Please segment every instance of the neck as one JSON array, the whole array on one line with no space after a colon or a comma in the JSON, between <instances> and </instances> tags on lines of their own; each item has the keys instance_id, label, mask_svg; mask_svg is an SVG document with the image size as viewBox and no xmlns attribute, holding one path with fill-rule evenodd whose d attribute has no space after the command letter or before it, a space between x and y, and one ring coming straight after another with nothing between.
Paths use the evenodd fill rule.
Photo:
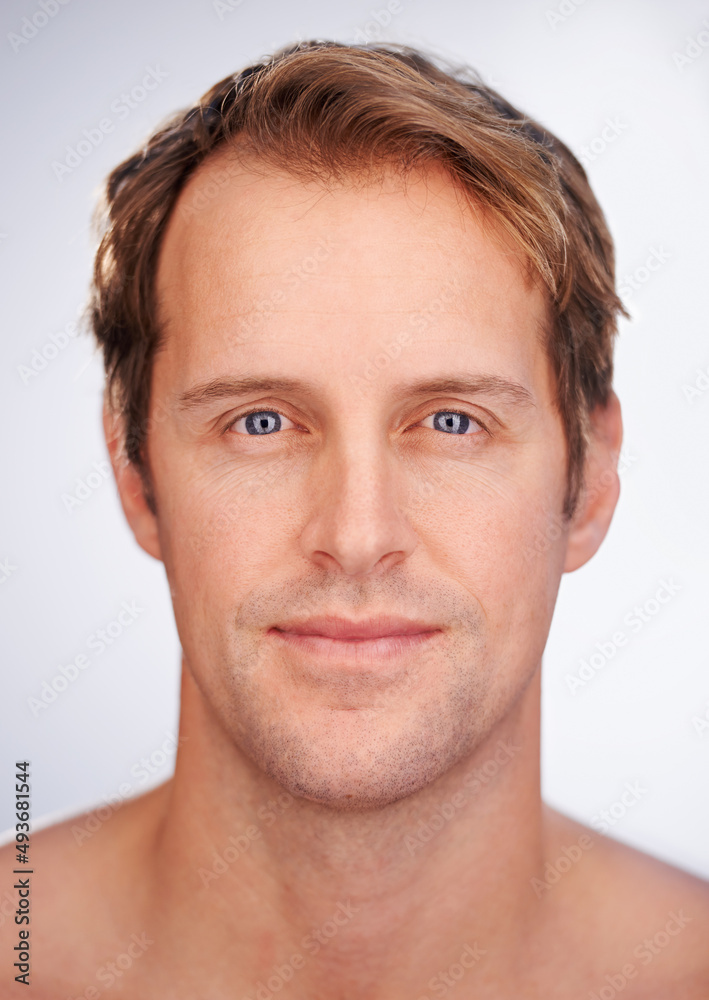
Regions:
<instances>
[{"instance_id":1,"label":"neck","mask_svg":"<svg viewBox=\"0 0 709 1000\"><path fill-rule=\"evenodd\" d=\"M196 954L203 956L202 988L211 983L209 970L219 969L225 985L238 983L249 999L274 975L292 981L293 996L363 997L395 999L420 995L431 978L455 963L471 977L509 970L520 959L528 931L538 917L538 901L529 884L542 865L542 811L539 782L539 671L511 710L476 751L422 791L383 809L346 813L290 795L258 769L235 747L210 711L186 668L183 673L181 743L171 794L167 797L156 856L154 901L161 940L190 939L191 968Z\"/></svg>"}]
</instances>

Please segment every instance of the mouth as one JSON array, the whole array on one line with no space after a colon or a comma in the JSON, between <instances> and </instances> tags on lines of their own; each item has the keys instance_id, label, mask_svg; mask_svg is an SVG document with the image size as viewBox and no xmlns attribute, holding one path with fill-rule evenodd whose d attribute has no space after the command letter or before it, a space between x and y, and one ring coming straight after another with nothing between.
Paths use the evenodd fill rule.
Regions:
<instances>
[{"instance_id":1,"label":"mouth","mask_svg":"<svg viewBox=\"0 0 709 1000\"><path fill-rule=\"evenodd\" d=\"M393 616L380 616L358 621L332 616L321 617L282 623L271 628L268 633L291 648L325 660L372 666L377 662L392 660L413 653L434 642L443 632L442 626Z\"/></svg>"}]
</instances>

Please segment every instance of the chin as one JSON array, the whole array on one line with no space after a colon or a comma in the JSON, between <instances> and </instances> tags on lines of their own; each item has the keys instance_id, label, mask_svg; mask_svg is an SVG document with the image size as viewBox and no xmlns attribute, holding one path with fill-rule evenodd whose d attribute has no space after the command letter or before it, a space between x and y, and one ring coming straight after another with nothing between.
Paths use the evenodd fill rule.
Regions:
<instances>
[{"instance_id":1,"label":"chin","mask_svg":"<svg viewBox=\"0 0 709 1000\"><path fill-rule=\"evenodd\" d=\"M352 812L379 811L400 801L420 791L435 778L423 781L406 776L376 775L365 775L361 776L336 774L320 777L314 774L287 776L271 775L293 796L333 811Z\"/></svg>"},{"instance_id":2,"label":"chin","mask_svg":"<svg viewBox=\"0 0 709 1000\"><path fill-rule=\"evenodd\" d=\"M340 712L326 724L304 726L297 731L278 731L273 727L263 732L245 748L253 763L294 796L331 809L353 811L384 808L421 791L441 776L469 750L471 733L463 735L453 726L439 723L399 728L394 731L383 729L381 720L362 719L357 711Z\"/></svg>"}]
</instances>

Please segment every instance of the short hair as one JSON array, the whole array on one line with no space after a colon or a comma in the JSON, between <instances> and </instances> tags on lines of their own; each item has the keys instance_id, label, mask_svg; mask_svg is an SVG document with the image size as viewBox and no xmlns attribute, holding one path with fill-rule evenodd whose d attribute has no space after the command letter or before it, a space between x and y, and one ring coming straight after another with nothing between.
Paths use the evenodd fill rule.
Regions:
<instances>
[{"instance_id":1,"label":"short hair","mask_svg":"<svg viewBox=\"0 0 709 1000\"><path fill-rule=\"evenodd\" d=\"M152 134L143 149L115 168L108 178L102 207L103 233L96 257L90 311L92 327L103 353L109 404L122 417L124 454L140 470L152 510L156 510L145 456L153 359L161 338L154 287L162 238L182 188L201 163L217 151L239 148L273 166L297 175L326 180L354 176L388 165L404 172L437 164L490 217L545 290L551 317L544 344L555 377L555 403L564 427L567 449L566 490L562 516L572 517L581 492L591 410L608 403L613 371L613 345L618 313L628 315L615 291L613 244L605 219L582 166L562 141L485 85L471 69L446 67L410 47L390 45L349 45L328 41L310 41L290 46L218 83L193 106L177 114Z\"/></svg>"}]
</instances>

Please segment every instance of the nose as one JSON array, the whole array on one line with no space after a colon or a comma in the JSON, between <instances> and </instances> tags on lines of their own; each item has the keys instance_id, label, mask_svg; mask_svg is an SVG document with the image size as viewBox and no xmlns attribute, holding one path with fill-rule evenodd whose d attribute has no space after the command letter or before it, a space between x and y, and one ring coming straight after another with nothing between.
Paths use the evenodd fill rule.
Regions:
<instances>
[{"instance_id":1,"label":"nose","mask_svg":"<svg viewBox=\"0 0 709 1000\"><path fill-rule=\"evenodd\" d=\"M416 547L418 537L399 506L397 484L400 480L395 457L388 453L385 441L364 438L360 435L356 440L335 442L321 454L319 467L314 474L308 521L301 535L301 544L304 555L319 566L355 577L384 572L407 558Z\"/></svg>"}]
</instances>

